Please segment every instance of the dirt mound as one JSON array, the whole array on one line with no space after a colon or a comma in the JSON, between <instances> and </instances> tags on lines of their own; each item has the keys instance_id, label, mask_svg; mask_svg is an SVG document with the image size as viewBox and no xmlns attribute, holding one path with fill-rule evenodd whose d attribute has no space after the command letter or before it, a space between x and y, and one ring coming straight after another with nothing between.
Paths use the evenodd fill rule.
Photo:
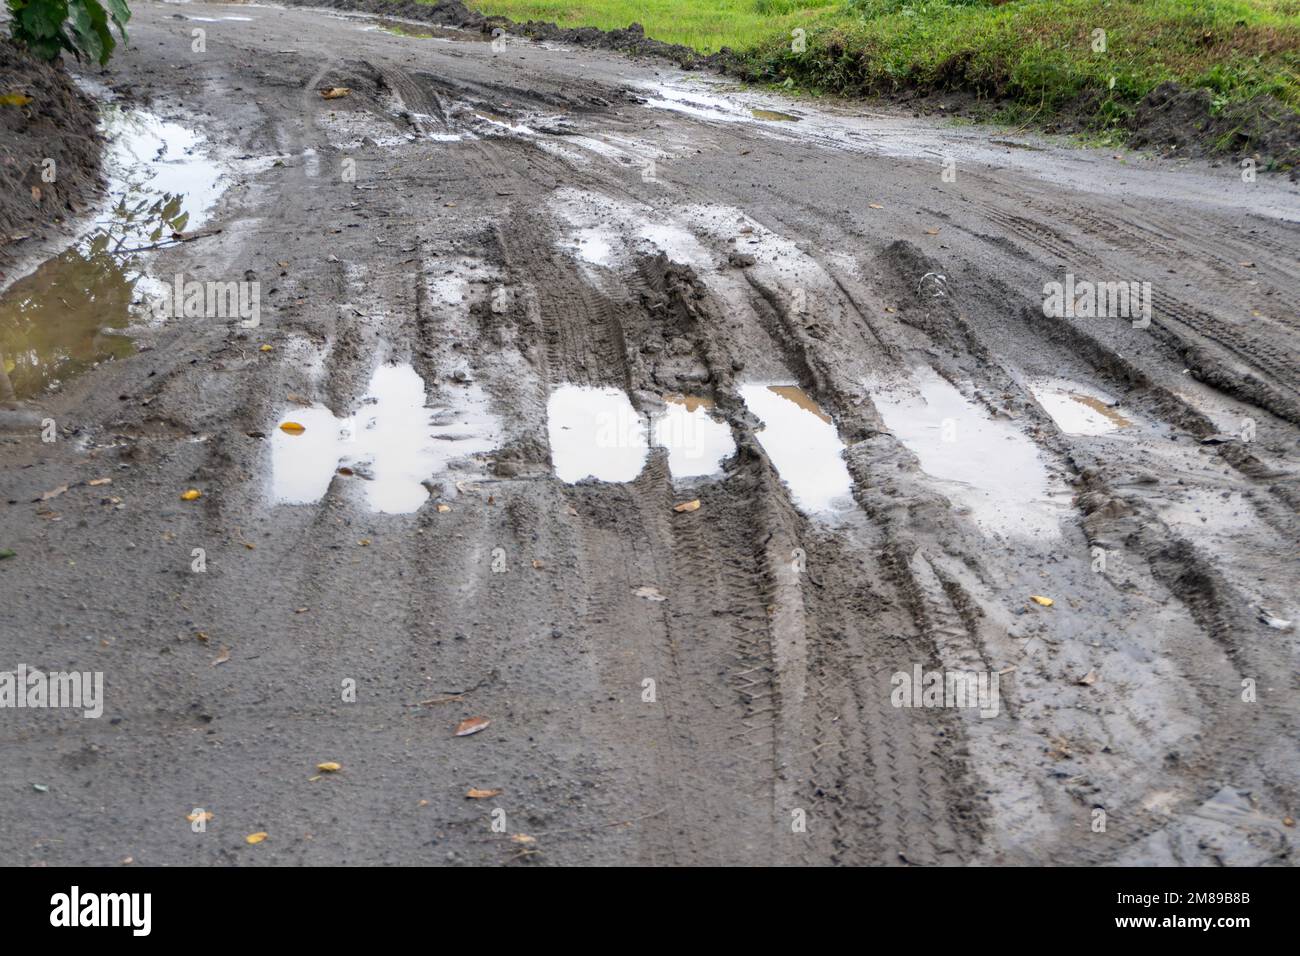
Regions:
<instances>
[{"instance_id":1,"label":"dirt mound","mask_svg":"<svg viewBox=\"0 0 1300 956\"><path fill-rule=\"evenodd\" d=\"M1236 156L1256 154L1261 161L1288 167L1300 166L1300 116L1269 97L1261 97L1244 104L1235 104L1215 113L1211 92L1206 89L1189 89L1170 82L1162 84L1150 92L1136 108L1133 123L1133 145L1186 154L1225 153Z\"/></svg>"},{"instance_id":2,"label":"dirt mound","mask_svg":"<svg viewBox=\"0 0 1300 956\"><path fill-rule=\"evenodd\" d=\"M100 167L101 138L96 130L97 113L91 100L78 90L62 66L38 61L6 39L0 39L0 95L20 94L27 102L0 105L0 175L5 185L0 191L0 279L15 255L17 242L46 234L50 227L82 211L92 196L101 188Z\"/></svg>"}]
</instances>

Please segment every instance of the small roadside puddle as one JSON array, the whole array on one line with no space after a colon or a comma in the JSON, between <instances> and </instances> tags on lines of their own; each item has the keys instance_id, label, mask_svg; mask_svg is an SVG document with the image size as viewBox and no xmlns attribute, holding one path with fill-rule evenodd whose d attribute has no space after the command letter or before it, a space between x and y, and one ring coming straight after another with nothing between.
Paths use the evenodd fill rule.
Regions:
<instances>
[{"instance_id":1,"label":"small roadside puddle","mask_svg":"<svg viewBox=\"0 0 1300 956\"><path fill-rule=\"evenodd\" d=\"M426 404L424 380L409 364L381 366L375 370L359 411L351 417L337 418L325 405L287 407L271 431L272 499L281 504L308 504L321 500L341 467L363 483L368 507L375 512L401 514L417 511L431 496L426 483L452 465L493 450L500 442L499 420L489 411L487 398L476 385L463 386L452 408L433 408ZM279 426L290 422L303 426L302 432L289 432Z\"/></svg>"},{"instance_id":2,"label":"small roadside puddle","mask_svg":"<svg viewBox=\"0 0 1300 956\"><path fill-rule=\"evenodd\" d=\"M958 505L966 507L979 525L998 534L1048 538L1060 536L1059 520L1064 508L1064 493L1052 492L1046 465L1035 443L1012 422L994 419L930 368L915 369L910 386L870 387L871 399L890 431L917 456L922 470L931 478L938 489Z\"/></svg>"},{"instance_id":3,"label":"small roadside puddle","mask_svg":"<svg viewBox=\"0 0 1300 956\"><path fill-rule=\"evenodd\" d=\"M1063 380L1036 380L1027 383L1032 395L1064 433L1082 436L1100 436L1133 426L1133 422L1120 413L1108 397L1097 394L1081 385Z\"/></svg>"},{"instance_id":4,"label":"small roadside puddle","mask_svg":"<svg viewBox=\"0 0 1300 956\"><path fill-rule=\"evenodd\" d=\"M747 384L740 387L740 394L747 408L763 423L756 436L781 478L787 485L796 504L806 512L813 514L841 511L852 508L852 481L842 455L844 447L831 418L799 387L792 385Z\"/></svg>"},{"instance_id":5,"label":"small roadside puddle","mask_svg":"<svg viewBox=\"0 0 1300 956\"><path fill-rule=\"evenodd\" d=\"M166 239L175 231L192 230L202 223L223 190L219 167L198 150L204 140L198 133L142 110L125 111L109 103L103 110L103 130L109 141L104 163L109 182L106 204L96 213L93 228L67 249L15 282L0 298L0 364L19 398L30 398L107 359L123 357L134 352L134 341L120 333L130 325L138 281L144 276L144 255L137 251Z\"/></svg>"},{"instance_id":6,"label":"small roadside puddle","mask_svg":"<svg viewBox=\"0 0 1300 956\"><path fill-rule=\"evenodd\" d=\"M712 476L720 473L723 461L736 452L729 425L712 417L712 400L695 396L665 395L663 411L652 417L648 438L646 423L622 389L564 385L554 390L547 402L548 433L555 476L570 484L589 478L612 483L631 482L642 472L652 444L667 450L670 475L675 479Z\"/></svg>"}]
</instances>

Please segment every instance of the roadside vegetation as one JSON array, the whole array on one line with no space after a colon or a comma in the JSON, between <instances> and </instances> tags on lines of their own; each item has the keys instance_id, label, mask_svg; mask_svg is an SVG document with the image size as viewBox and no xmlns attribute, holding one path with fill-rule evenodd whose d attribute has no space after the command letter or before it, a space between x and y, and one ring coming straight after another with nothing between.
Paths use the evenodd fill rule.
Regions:
<instances>
[{"instance_id":1,"label":"roadside vegetation","mask_svg":"<svg viewBox=\"0 0 1300 956\"><path fill-rule=\"evenodd\" d=\"M7 0L10 17L8 25L11 40L46 62L54 60L65 50L80 60L84 57L102 65L108 62L116 44L110 25L115 26L123 39L127 38L125 26L131 15L124 0L43 0Z\"/></svg>"},{"instance_id":2,"label":"roadside vegetation","mask_svg":"<svg viewBox=\"0 0 1300 956\"><path fill-rule=\"evenodd\" d=\"M485 14L611 29L641 22L648 37L691 47L706 54L730 47L750 78L836 94L901 96L960 93L995 107L1000 119L1068 120L1072 125L1104 130L1125 128L1139 102L1164 83L1205 91L1211 114L1239 104L1262 102L1288 113L1300 114L1300 0L469 0L469 5Z\"/></svg>"}]
</instances>

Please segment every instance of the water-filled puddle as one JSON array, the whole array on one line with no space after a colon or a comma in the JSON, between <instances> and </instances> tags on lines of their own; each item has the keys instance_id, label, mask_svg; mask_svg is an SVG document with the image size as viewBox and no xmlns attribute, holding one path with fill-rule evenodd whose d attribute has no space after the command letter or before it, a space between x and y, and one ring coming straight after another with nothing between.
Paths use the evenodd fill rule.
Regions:
<instances>
[{"instance_id":1,"label":"water-filled puddle","mask_svg":"<svg viewBox=\"0 0 1300 956\"><path fill-rule=\"evenodd\" d=\"M324 405L286 407L271 433L272 497L284 505L319 502L341 468L352 479L361 480L369 509L384 513L412 513L429 499L428 481L452 465L493 450L499 444L499 422L489 409L486 397L474 384L457 388L453 408L432 408L426 405L424 380L410 365L388 365L377 367L358 412L348 418L338 418ZM302 426L301 432L280 427L288 422Z\"/></svg>"},{"instance_id":2,"label":"water-filled puddle","mask_svg":"<svg viewBox=\"0 0 1300 956\"><path fill-rule=\"evenodd\" d=\"M664 408L653 416L647 436L647 424L622 389L564 385L553 391L548 401L548 434L555 473L563 482L574 483L590 478L606 482L630 482L640 474L652 445L667 449L670 475L675 479L718 475L724 460L736 452L729 426L713 417L711 399L679 395L664 396Z\"/></svg>"},{"instance_id":3,"label":"water-filled puddle","mask_svg":"<svg viewBox=\"0 0 1300 956\"><path fill-rule=\"evenodd\" d=\"M647 457L649 449L644 422L623 390L616 388L598 388L564 385L552 391L547 404L548 434L555 475L566 483L574 483L590 478L607 482L630 482L639 475Z\"/></svg>"},{"instance_id":4,"label":"water-filled puddle","mask_svg":"<svg viewBox=\"0 0 1300 956\"><path fill-rule=\"evenodd\" d=\"M1059 427L1068 435L1099 436L1132 426L1133 422L1120 413L1109 399L1073 382L1061 380L1029 381L1028 386L1034 397Z\"/></svg>"},{"instance_id":5,"label":"water-filled puddle","mask_svg":"<svg viewBox=\"0 0 1300 956\"><path fill-rule=\"evenodd\" d=\"M801 118L789 113L759 108L754 108L750 110L754 118L766 121L793 122L798 122Z\"/></svg>"},{"instance_id":6,"label":"water-filled puddle","mask_svg":"<svg viewBox=\"0 0 1300 956\"><path fill-rule=\"evenodd\" d=\"M174 232L194 229L203 222L222 191L219 167L199 152L202 136L180 125L163 121L146 111L124 111L110 104L103 111L103 132L110 139L105 158L109 197L90 231L69 248L14 283L0 298L0 375L7 376L18 398L32 397L103 360L128 355L135 349L131 339L115 331L127 328L143 269L142 249L166 239ZM0 379L0 395L6 388Z\"/></svg>"},{"instance_id":7,"label":"water-filled puddle","mask_svg":"<svg viewBox=\"0 0 1300 956\"><path fill-rule=\"evenodd\" d=\"M852 507L852 481L842 455L844 447L831 418L798 386L749 384L740 387L740 394L747 407L763 423L756 436L780 476L789 488L794 502L806 512L819 513L845 510Z\"/></svg>"},{"instance_id":8,"label":"water-filled puddle","mask_svg":"<svg viewBox=\"0 0 1300 956\"><path fill-rule=\"evenodd\" d=\"M664 396L665 405L664 412L655 417L653 424L653 444L667 449L670 474L675 478L701 477L715 475L721 470L722 462L735 453L735 445L729 425L712 417L713 401L704 398L680 395Z\"/></svg>"},{"instance_id":9,"label":"water-filled puddle","mask_svg":"<svg viewBox=\"0 0 1300 956\"><path fill-rule=\"evenodd\" d=\"M1060 519L1066 500L1065 490L1053 491L1044 461L1035 443L1012 422L994 419L968 400L957 389L928 368L916 370L910 386L872 388L871 398L889 430L917 456L922 470L931 477L936 488L959 506L966 507L981 528L1008 536L1058 537Z\"/></svg>"}]
</instances>

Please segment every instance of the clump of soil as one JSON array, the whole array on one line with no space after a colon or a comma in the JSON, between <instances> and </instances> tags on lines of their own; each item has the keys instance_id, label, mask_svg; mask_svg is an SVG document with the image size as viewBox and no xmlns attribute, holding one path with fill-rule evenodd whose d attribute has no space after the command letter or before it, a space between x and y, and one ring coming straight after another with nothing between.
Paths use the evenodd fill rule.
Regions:
<instances>
[{"instance_id":1,"label":"clump of soil","mask_svg":"<svg viewBox=\"0 0 1300 956\"><path fill-rule=\"evenodd\" d=\"M1156 87L1139 104L1134 115L1132 145L1189 155L1221 153L1242 157L1256 153L1261 162L1292 168L1300 167L1300 116L1276 101L1266 97L1225 107L1216 113L1210 91L1202 88L1186 88L1170 82Z\"/></svg>"},{"instance_id":2,"label":"clump of soil","mask_svg":"<svg viewBox=\"0 0 1300 956\"><path fill-rule=\"evenodd\" d=\"M67 218L79 214L103 186L100 170L102 138L97 131L98 114L91 100L78 90L62 66L37 60L6 38L0 38L0 96L19 95L30 99L22 103L0 102L0 247L0 280L12 263L23 240L43 237Z\"/></svg>"}]
</instances>

